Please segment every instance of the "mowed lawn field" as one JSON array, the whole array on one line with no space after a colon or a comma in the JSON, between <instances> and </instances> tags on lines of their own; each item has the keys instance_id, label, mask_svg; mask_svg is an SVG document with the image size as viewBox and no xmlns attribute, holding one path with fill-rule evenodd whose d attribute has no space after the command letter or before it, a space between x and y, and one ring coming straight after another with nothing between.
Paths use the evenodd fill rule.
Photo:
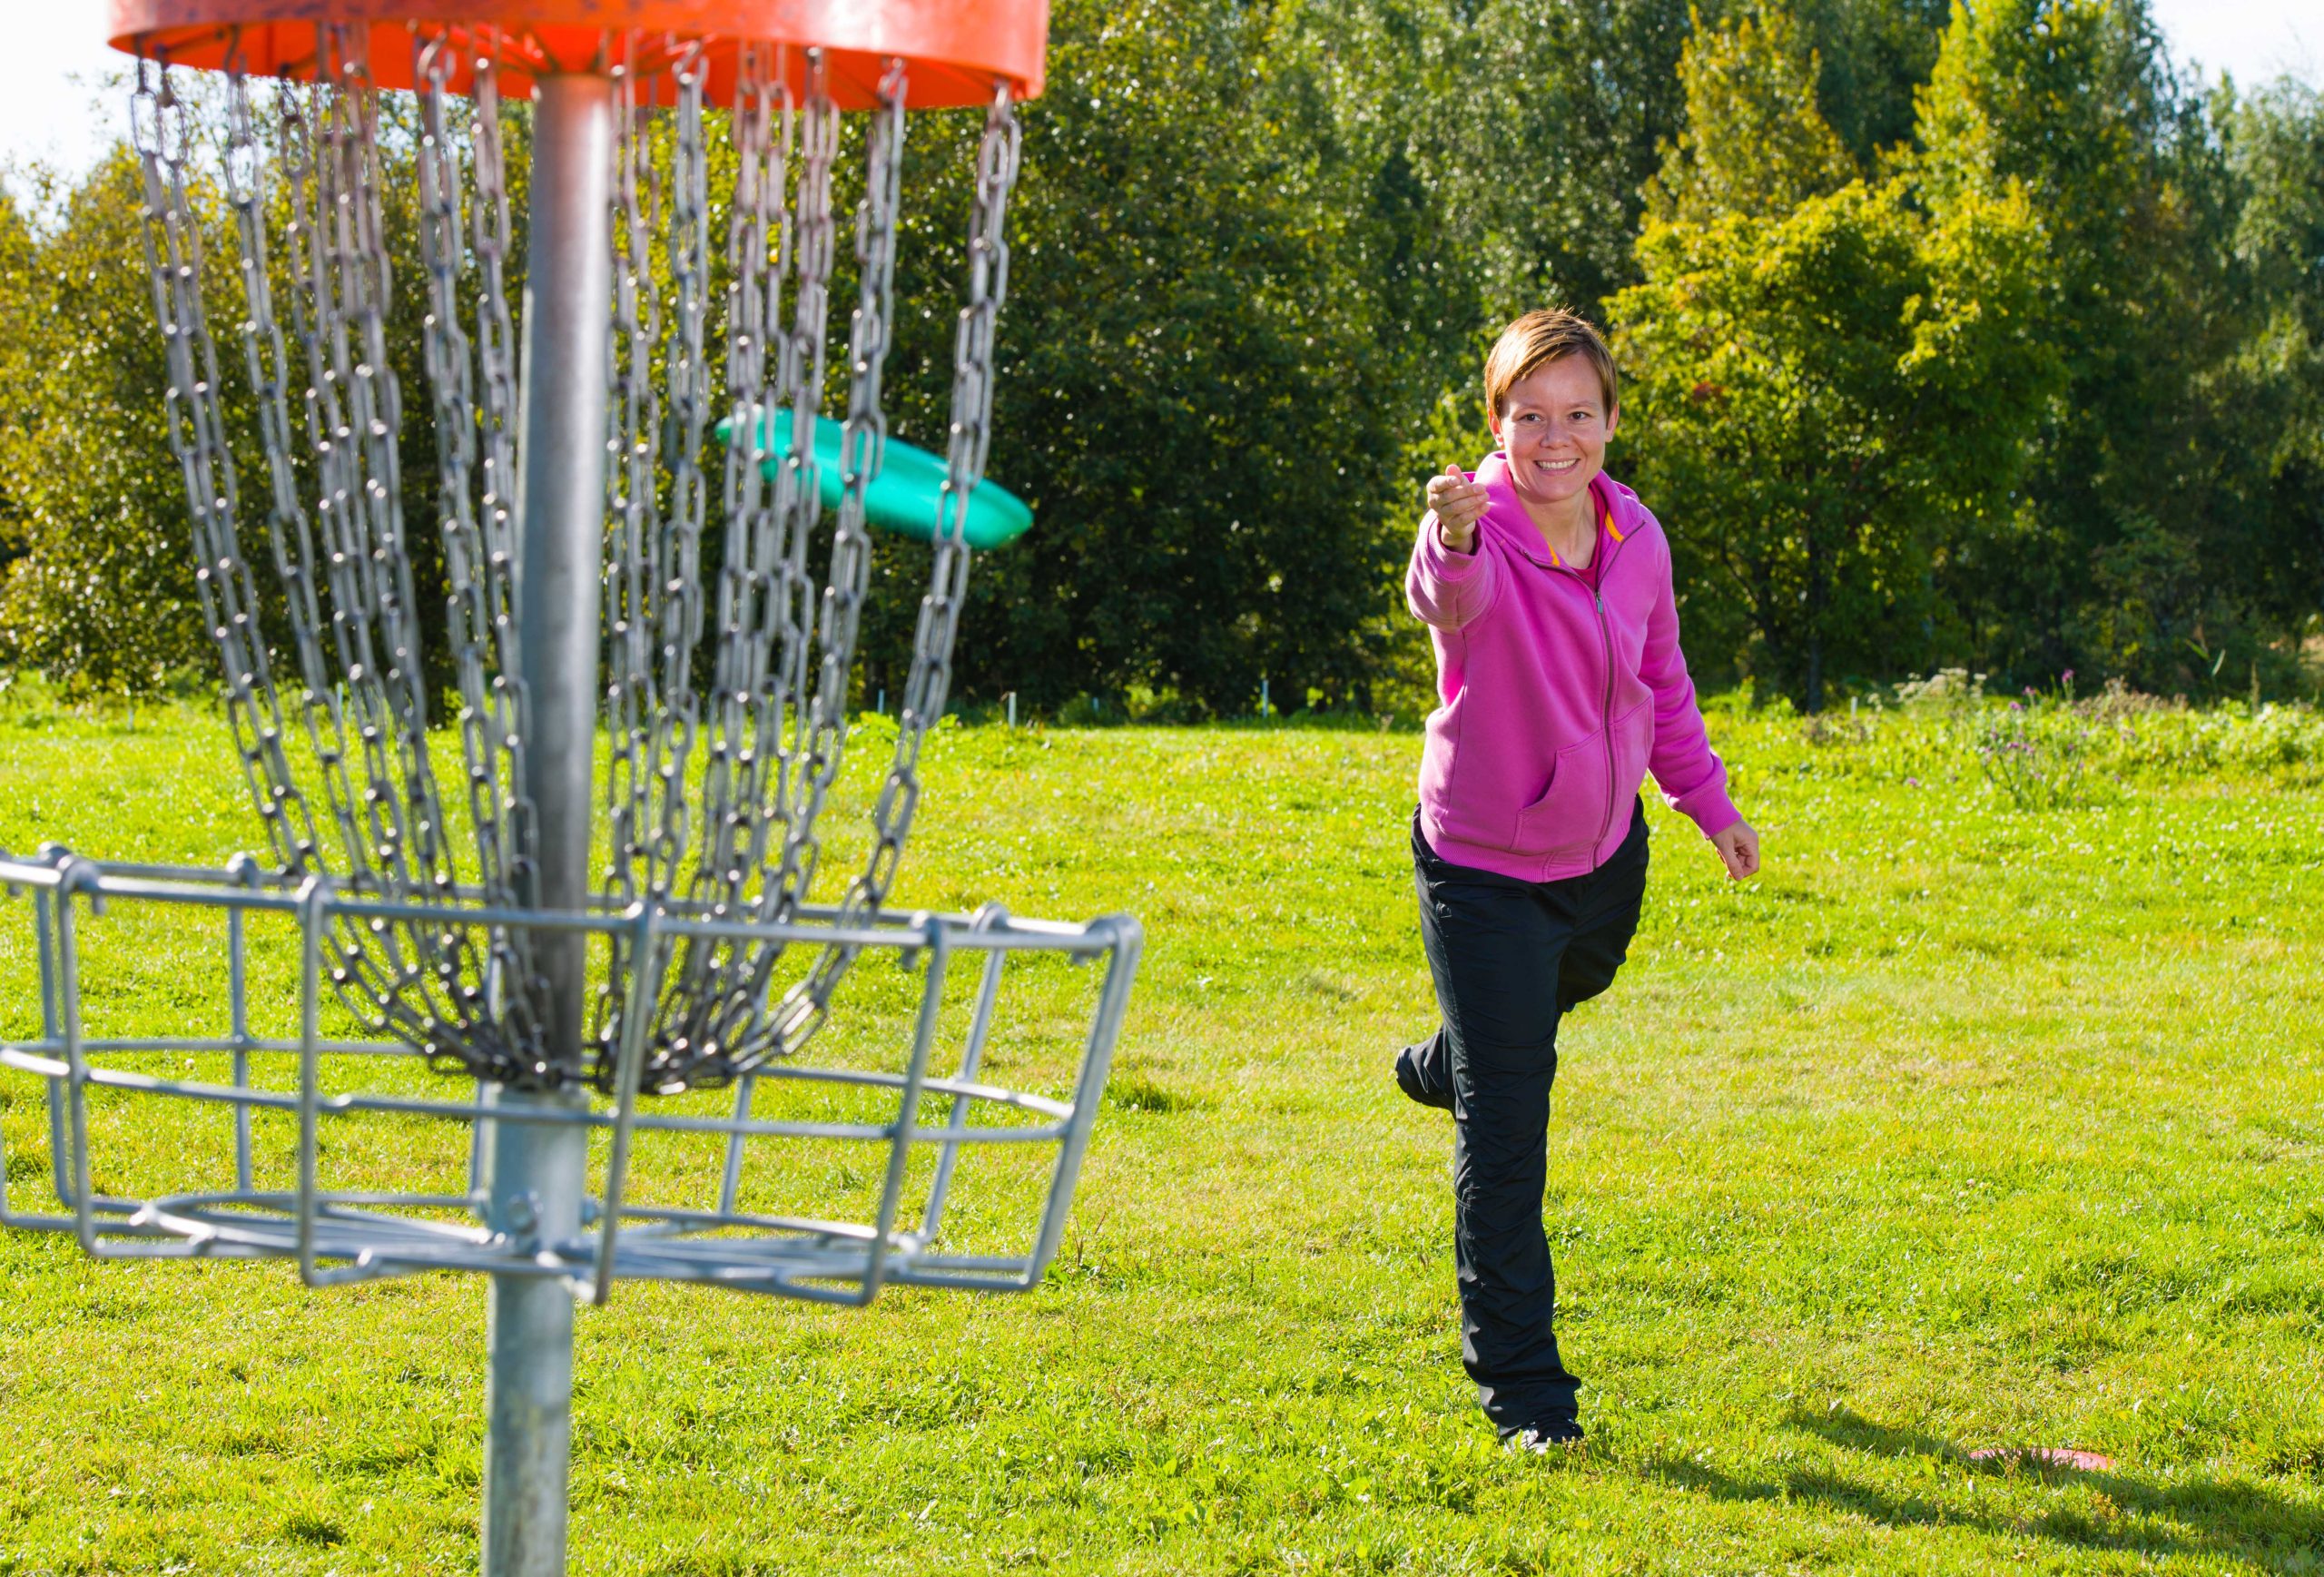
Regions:
<instances>
[{"instance_id":1,"label":"mowed lawn field","mask_svg":"<svg viewBox=\"0 0 2324 1577\"><path fill-rule=\"evenodd\" d=\"M683 1287L628 1286L579 1320L572 1563L581 1572L2214 1572L2324 1571L2324 790L2314 764L2154 760L2069 809L2020 810L1994 790L1941 716L1833 724L1721 711L1713 724L1768 851L1764 878L1730 887L1692 829L1654 806L1654 871L1642 932L1615 991L1568 1020L1549 1147L1564 1342L1585 1388L1586 1452L1543 1461L1498 1451L1461 1375L1450 1254L1449 1120L1397 1095L1388 1059L1433 1021L1406 855L1413 734L1276 728L943 731L898 898L935 908L996 899L1026 916L1139 915L1148 950L1065 1249L1042 1288L1017 1299L903 1291L851 1313ZM94 1264L64 1237L0 1236L0 1572L448 1572L476 1562L486 1289L444 1276L310 1294L287 1264ZM225 730L195 711L89 717L28 710L0 719L0 847L216 863L255 840ZM12 1202L38 1198L46 1129L34 1080L4 1081ZM193 944L148 961L154 1020L214 1012L213 981ZM0 1023L35 1024L27 903L0 903ZM1986 1446L2074 1447L2112 1459L2093 1473L1970 1459ZM873 763L858 752L838 814L861 819Z\"/></svg>"}]
</instances>

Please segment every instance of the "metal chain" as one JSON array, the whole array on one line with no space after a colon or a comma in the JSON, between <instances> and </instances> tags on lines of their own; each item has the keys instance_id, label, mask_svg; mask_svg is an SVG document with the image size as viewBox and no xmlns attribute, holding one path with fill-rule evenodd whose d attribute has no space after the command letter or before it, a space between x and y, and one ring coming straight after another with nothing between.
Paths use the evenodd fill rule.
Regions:
<instances>
[{"instance_id":1,"label":"metal chain","mask_svg":"<svg viewBox=\"0 0 2324 1577\"><path fill-rule=\"evenodd\" d=\"M717 918L728 918L756 870L747 858L761 818L756 784L761 772L766 644L763 636L769 580L764 569L769 523L762 467L768 439L764 429L765 345L770 291L781 288L771 269L773 211L780 201L769 180L773 142L763 55L754 47L737 55L736 101L730 123L737 160L727 239L730 266L726 340L729 432L724 482L725 517L716 614L718 633L706 712L703 798L705 818L689 897ZM680 148L698 155L699 118L680 113ZM696 949L683 971L691 987L698 984L714 950Z\"/></svg>"},{"instance_id":2,"label":"metal chain","mask_svg":"<svg viewBox=\"0 0 2324 1577\"><path fill-rule=\"evenodd\" d=\"M268 464L267 531L301 693L289 725L259 624L260 595L237 538L237 492L212 344L201 301L201 238L186 167L185 117L160 63L141 63L133 125L144 177L149 274L170 360L169 437L188 488L203 609L222 655L233 735L278 860L289 872L328 872L356 890L407 899L514 902L531 833L517 680L515 326L506 288L511 231L497 91L500 43L491 29L416 28L418 225L449 643L475 882L463 887L436 780L397 447L400 398L385 337L390 291L378 107L359 26L318 25L315 82L281 90L274 197L241 71L230 71L225 180L241 254L244 350ZM888 62L866 132L837 512L823 582L809 567L822 514L815 455L836 235L831 197L841 123L821 51L806 51L797 100L788 57L771 44L738 49L726 247L724 532L711 649L701 568L708 488L701 449L711 415L708 157L702 50L615 40L618 120L609 240L616 281L610 321L606 719L612 734L606 895L727 917L791 920L808 898L821 854L819 823L842 758L851 671L871 565L864 498L886 442L881 384L891 334L907 84L901 62ZM979 147L967 292L956 335L947 479L897 745L874 813L875 847L840 904L858 922L885 902L917 804L924 735L942 712L969 560L964 514L990 445L994 320L1006 288L1005 210L1019 157L1013 105L998 91ZM544 1067L526 932L374 922L330 937L333 980L372 1030L405 1037L441 1066L521 1084ZM831 947L771 1009L778 943L698 943L673 961L630 959L620 941L594 1018L594 1080L612 1079L630 971L661 971L646 1087L718 1084L797 1049L818 1029L853 951ZM269 212L281 213L289 329L277 314ZM318 792L305 792L285 740L302 732ZM452 102L465 77L474 99L466 123Z\"/></svg>"},{"instance_id":3,"label":"metal chain","mask_svg":"<svg viewBox=\"0 0 2324 1577\"><path fill-rule=\"evenodd\" d=\"M193 534L197 586L207 625L222 657L225 707L237 750L276 857L286 870L300 872L312 862L318 840L302 799L278 791L291 779L282 745L283 725L258 616L259 596L237 537L238 491L231 450L226 441L215 350L202 298L201 241L185 177L187 118L166 64L140 55L132 103L133 143L143 180L143 238L149 281L164 341L169 377L163 405L167 437L186 489ZM239 215L251 202L247 180L232 196ZM230 180L246 165L239 146L229 154Z\"/></svg>"},{"instance_id":4,"label":"metal chain","mask_svg":"<svg viewBox=\"0 0 2324 1577\"><path fill-rule=\"evenodd\" d=\"M459 311L470 248L462 210L461 160L449 88L463 63L460 40L439 32L415 37L415 74L421 120L419 232L429 307L423 327L439 467L438 503L448 583L448 627L460 700L459 725L480 891L490 902L513 906L517 901L517 866L521 857L515 788L521 774L522 744L511 691L495 681L504 672L514 604L511 558L505 543L507 516L487 479L478 511L478 477L513 474L480 443L493 425L479 419L475 359ZM464 976L458 983L467 1033L457 1055L463 1066L511 1079L546 1060L535 991L495 990L498 984L533 981L531 935L522 929L497 928L488 938L487 979ZM465 60L477 85L475 116L467 128L479 228L506 216L505 185L497 156L497 103L491 86L497 60L474 51ZM477 312L480 324L507 321L497 271L483 278ZM497 534L482 524L498 515Z\"/></svg>"},{"instance_id":5,"label":"metal chain","mask_svg":"<svg viewBox=\"0 0 2324 1577\"><path fill-rule=\"evenodd\" d=\"M317 25L317 79L308 96L306 165L290 169L297 335L308 369L304 404L334 645L365 772L360 833L341 850L357 879L391 896L452 901L458 892L428 748L428 711L409 551L404 537L399 463L400 394L385 340L391 281L379 162L378 99L369 71L368 27L324 23ZM462 929L419 923L368 927L367 947L379 954L387 981L367 982L380 1017L434 1060L471 1067L506 1056L483 1010L482 970Z\"/></svg>"},{"instance_id":6,"label":"metal chain","mask_svg":"<svg viewBox=\"0 0 2324 1577\"><path fill-rule=\"evenodd\" d=\"M706 715L692 683L691 664L700 638L699 507L682 513L672 544L683 547L684 571L668 581L671 603L684 598L682 641L665 648L673 657L655 715L651 747L672 765L662 780L665 830L654 893L668 898L686 842L684 766L699 736L704 747L700 839L685 895L689 907L722 919L733 913L756 875L769 817L761 801L770 760L779 763L783 694L769 682L767 607L780 575L769 569L790 477L765 478L770 326L779 320L791 229L784 192L793 126L792 98L773 46L752 44L737 49L731 130L737 162L728 221L726 319L727 441L722 494L725 519L717 605L718 630ZM670 358L674 430L687 447L679 472L699 488L698 444L708 415L708 384L702 347L706 310L707 166L699 64L681 64L673 143L672 289L679 302L680 333ZM665 985L644 1078L652 1085L688 1079L689 1071L720 1065L722 1049L706 1030L735 988L739 951L730 942L692 940L660 971ZM611 1078L612 1039L600 1031L600 1079Z\"/></svg>"},{"instance_id":7,"label":"metal chain","mask_svg":"<svg viewBox=\"0 0 2324 1577\"><path fill-rule=\"evenodd\" d=\"M305 368L302 445L290 412L294 361L274 307L273 256L268 245L266 165L237 39L230 45L223 173L239 249L244 352L268 467L268 534L301 686L300 715L330 819L318 824L284 744L285 723L258 617L259 596L237 537L231 460L223 439L215 349L202 310L199 233L187 192L185 119L164 69L142 64L134 109L147 193L148 247L172 375L168 412L193 518L203 604L225 667L227 709L270 842L286 872L331 872L355 888L399 897L453 899L460 892L427 747L428 711L396 449L400 410L384 335L389 279L377 162L379 133L361 30L318 29L319 81L281 93L283 192L295 335ZM326 938L339 994L373 1031L397 1033L442 1065L473 1069L506 1059L510 1025L494 1009L472 941L455 926L346 924ZM440 138L422 150L422 241L431 271L430 371L441 411L460 391L450 368L459 327L441 308L447 153ZM441 461L448 555L473 557L462 448L454 440ZM490 815L478 815L481 882L488 892L505 878ZM456 569L455 641L476 600ZM522 939L504 939L492 965L521 964ZM328 644L319 584L330 595ZM473 696L473 663L459 662Z\"/></svg>"},{"instance_id":8,"label":"metal chain","mask_svg":"<svg viewBox=\"0 0 2324 1577\"><path fill-rule=\"evenodd\" d=\"M807 896L821 853L819 817L840 768L846 733L848 691L871 559L863 495L880 469L887 432L881 391L886 353L892 339L893 277L900 209L907 81L901 59L886 63L866 132L864 191L856 213L857 305L850 325L848 406L841 438L842 491L831 550L831 567L816 624L816 675L793 753L797 776L780 867L768 873L760 911L770 917L787 917ZM800 996L807 982L794 985L773 1017L764 1010L770 968L760 968L749 997L730 1000L718 1038L736 1069L795 1051L821 1023L827 992L807 1002ZM793 415L794 444L801 420Z\"/></svg>"},{"instance_id":9,"label":"metal chain","mask_svg":"<svg viewBox=\"0 0 2324 1577\"><path fill-rule=\"evenodd\" d=\"M606 626L609 645L606 710L612 753L606 793L612 828L608 892L621 902L667 892L655 878L658 764L654 750L658 722L677 698L662 691L656 671L657 609L666 596L684 596L685 587L668 581L657 527L660 406L652 368L661 332L660 294L652 253L658 203L658 182L646 128L654 86L648 83L641 103L634 38L615 67L615 134L611 232L614 258L614 313L608 360L608 506L612 529L606 579Z\"/></svg>"},{"instance_id":10,"label":"metal chain","mask_svg":"<svg viewBox=\"0 0 2324 1577\"><path fill-rule=\"evenodd\" d=\"M362 850L357 796L345 769L348 754L340 692L320 650L313 532L302 500L308 489L293 460L298 448L289 410L290 358L273 305L271 259L266 243L265 163L257 135L238 43L228 71L227 190L235 216L245 310L242 325L246 364L257 400L271 488L268 535L278 581L282 592L302 685L300 715L340 850ZM297 816L306 832L281 862L292 875L328 868L310 813L285 757L277 751L261 788L261 812ZM342 931L328 936L342 991L375 1028L386 1028L389 1016L381 1001L390 985L355 932ZM304 124L285 95L285 123ZM279 703L270 687L267 702L280 728Z\"/></svg>"},{"instance_id":11,"label":"metal chain","mask_svg":"<svg viewBox=\"0 0 2324 1577\"><path fill-rule=\"evenodd\" d=\"M738 49L732 131L737 160L727 234L726 356L728 440L723 495L725 520L709 694L704 715L699 840L684 900L690 911L720 916L791 912L802 894L784 896L779 871L769 871L770 847L787 849L798 781L796 741L806 734L802 701L813 646L815 584L806 562L821 511L813 440L822 386L832 259L831 176L840 125L821 51L806 53L804 107L793 102L783 54L770 44ZM737 1040L760 1023L780 943L691 942L667 969L645 1078L651 1088L722 1083L741 1069ZM675 168L703 168L701 120L682 101L675 123ZM777 456L768 417L787 410L790 437ZM612 1039L600 1029L600 1082L611 1076ZM666 694L694 703L687 674L678 672ZM694 713L667 716L672 734L691 736ZM665 785L673 800L685 789L682 774ZM784 324L785 283L792 320Z\"/></svg>"},{"instance_id":12,"label":"metal chain","mask_svg":"<svg viewBox=\"0 0 2324 1577\"><path fill-rule=\"evenodd\" d=\"M977 153L975 191L969 242L968 300L958 319L946 481L940 504L929 591L921 600L894 754L874 810L874 848L840 902L840 925L860 924L883 903L896 874L920 794L919 764L927 732L942 715L971 554L965 537L967 504L982 474L990 445L996 324L1007 279L1006 209L1020 164L1021 136L1008 84L997 84ZM772 1019L770 1032L785 1053L796 1051L824 1021L832 992L855 956L854 950L835 945L824 950L809 973L790 990Z\"/></svg>"},{"instance_id":13,"label":"metal chain","mask_svg":"<svg viewBox=\"0 0 2324 1577\"><path fill-rule=\"evenodd\" d=\"M517 721L526 714L517 610L516 533L521 505L521 472L517 463L517 341L506 284L512 232L500 115L497 75L504 42L497 30L479 29L473 61L471 143L472 177L471 240L478 281L476 312L477 386L481 398L476 415L480 475L478 521L485 560L485 597L496 640L490 724L505 749L508 770L505 813L507 881L516 892L527 890L536 813L527 786L525 745ZM490 1008L509 1025L518 1067L537 1066L542 1030L532 1016L540 995L530 967L530 933L515 931L497 937L496 973L487 987Z\"/></svg>"},{"instance_id":14,"label":"metal chain","mask_svg":"<svg viewBox=\"0 0 2324 1577\"><path fill-rule=\"evenodd\" d=\"M187 489L197 560L197 582L207 621L223 660L226 708L245 772L275 852L286 869L304 869L318 857L318 839L282 745L284 726L259 616L259 596L238 539L238 490L221 401L218 358L203 305L201 236L188 189L189 120L164 64L141 60L133 103L133 133L143 181L147 261L171 374L165 406L170 441ZM239 36L229 44L231 94L225 175L238 224L247 220L257 203L257 160L241 76ZM263 255L244 258L244 285L265 280ZM362 961L334 938L341 980Z\"/></svg>"},{"instance_id":15,"label":"metal chain","mask_svg":"<svg viewBox=\"0 0 2324 1577\"><path fill-rule=\"evenodd\" d=\"M611 643L607 712L613 751L607 794L613 826L608 892L622 900L669 901L693 833L686 789L700 727L700 705L691 675L703 629L700 557L706 482L699 460L710 409L705 357L707 263L706 149L701 131L704 62L699 47L687 47L667 65L678 104L672 146L666 257L657 257L656 240L665 236L662 175L655 153L652 107L663 90L638 36L630 35L615 64L617 131L612 222L615 284L610 425L615 464L608 470L615 535L608 577L607 624ZM613 1078L631 971L655 969L666 984L684 972L635 958L630 940L618 937L594 1020L595 1076L603 1083ZM659 270L667 267L675 326L665 344ZM656 357L663 358L669 391L666 416L653 377ZM662 483L665 453L674 453L665 508Z\"/></svg>"}]
</instances>

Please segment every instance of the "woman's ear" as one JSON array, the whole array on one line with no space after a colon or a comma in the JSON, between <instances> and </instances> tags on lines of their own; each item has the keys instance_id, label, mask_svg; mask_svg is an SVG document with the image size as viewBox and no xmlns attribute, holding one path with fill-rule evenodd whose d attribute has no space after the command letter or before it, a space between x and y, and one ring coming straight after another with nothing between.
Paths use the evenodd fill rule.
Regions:
<instances>
[{"instance_id":1,"label":"woman's ear","mask_svg":"<svg viewBox=\"0 0 2324 1577\"><path fill-rule=\"evenodd\" d=\"M1619 428L1620 419L1620 406L1616 405L1609 409L1606 424L1606 435L1610 439L1615 435Z\"/></svg>"}]
</instances>

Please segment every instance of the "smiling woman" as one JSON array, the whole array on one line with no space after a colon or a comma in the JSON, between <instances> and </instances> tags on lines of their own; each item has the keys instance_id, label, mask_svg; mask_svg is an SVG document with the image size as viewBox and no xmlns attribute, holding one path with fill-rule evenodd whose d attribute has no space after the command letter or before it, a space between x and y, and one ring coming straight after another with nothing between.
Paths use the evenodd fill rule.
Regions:
<instances>
[{"instance_id":1,"label":"smiling woman","mask_svg":"<svg viewBox=\"0 0 2324 1577\"><path fill-rule=\"evenodd\" d=\"M1413 1100L1453 1113L1457 1267L1466 1365L1484 1410L1504 1438L1537 1451L1580 1441L1577 1380L1562 1365L1554 1331L1554 1277L1541 1217L1546 1177L1544 1139L1561 1016L1610 985L1638 926L1648 862L1646 814L1638 790L1649 768L1670 803L1702 828L1735 880L1758 873L1758 839L1726 796L1724 765L1709 746L1679 642L1668 542L1633 492L1602 475L1606 446L1620 427L1616 369L1597 330L1571 312L1535 311L1508 325L1485 362L1486 398L1498 449L1471 475L1453 468L1432 480L1407 581L1410 606L1433 630L1443 705L1430 716L1412 839L1423 937L1443 1020L1436 1033L1398 1056L1397 1080Z\"/></svg>"}]
</instances>

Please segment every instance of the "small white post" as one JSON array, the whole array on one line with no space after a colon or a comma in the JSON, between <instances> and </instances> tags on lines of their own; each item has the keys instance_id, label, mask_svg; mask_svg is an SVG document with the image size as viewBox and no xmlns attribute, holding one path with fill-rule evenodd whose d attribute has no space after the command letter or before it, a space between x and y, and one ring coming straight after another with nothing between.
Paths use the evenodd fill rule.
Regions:
<instances>
[{"instance_id":1,"label":"small white post","mask_svg":"<svg viewBox=\"0 0 2324 1577\"><path fill-rule=\"evenodd\" d=\"M1012 690L1005 695L1007 719L1007 726L1013 731L1017 726L1017 693Z\"/></svg>"}]
</instances>

